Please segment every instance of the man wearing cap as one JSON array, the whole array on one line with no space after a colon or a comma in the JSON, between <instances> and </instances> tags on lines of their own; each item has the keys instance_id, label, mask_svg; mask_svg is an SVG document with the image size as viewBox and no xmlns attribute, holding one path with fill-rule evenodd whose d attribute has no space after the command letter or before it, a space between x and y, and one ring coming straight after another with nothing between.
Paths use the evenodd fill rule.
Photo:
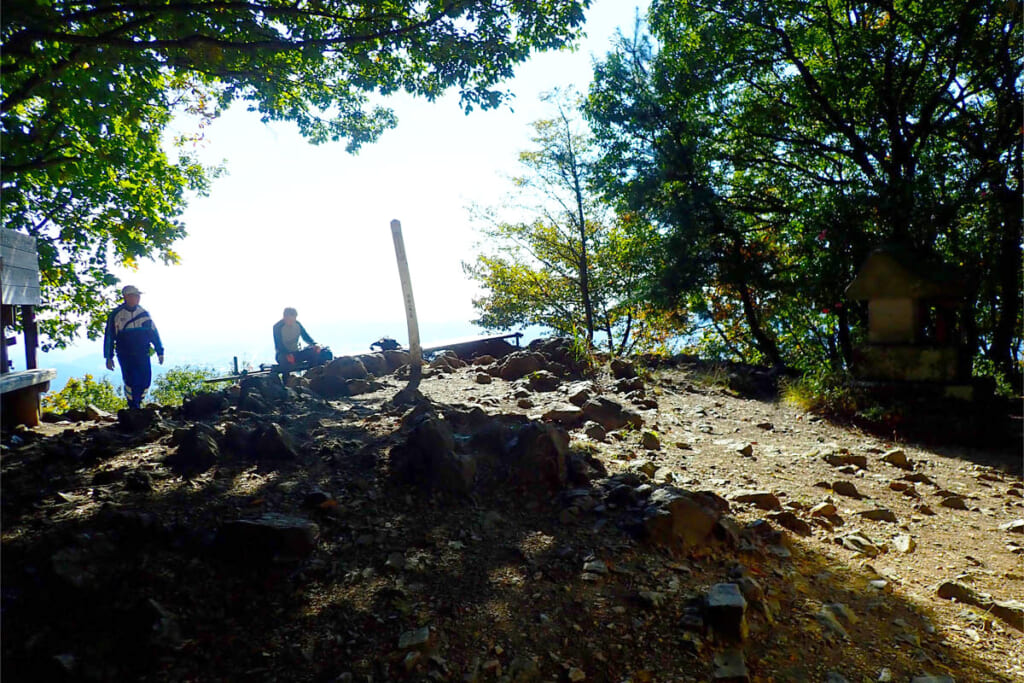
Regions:
<instances>
[{"instance_id":1,"label":"man wearing cap","mask_svg":"<svg viewBox=\"0 0 1024 683\"><path fill-rule=\"evenodd\" d=\"M150 346L155 348L160 365L164 363L164 350L157 330L148 312L139 305L141 292L138 288L129 285L122 288L124 302L110 313L107 320L104 338L104 353L107 369L113 370L115 352L121 368L125 394L130 408L139 408L143 397L151 382Z\"/></svg>"}]
</instances>

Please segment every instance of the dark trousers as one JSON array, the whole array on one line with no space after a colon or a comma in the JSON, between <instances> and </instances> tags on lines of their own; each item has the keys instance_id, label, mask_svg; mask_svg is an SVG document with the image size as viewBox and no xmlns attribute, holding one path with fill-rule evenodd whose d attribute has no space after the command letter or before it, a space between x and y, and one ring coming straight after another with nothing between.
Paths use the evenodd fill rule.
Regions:
<instances>
[{"instance_id":1,"label":"dark trousers","mask_svg":"<svg viewBox=\"0 0 1024 683\"><path fill-rule=\"evenodd\" d=\"M321 357L321 352L316 351L311 347L307 347L299 351L292 352L295 363L289 363L286 357L288 353L278 353L277 358L278 364L284 368L308 362L318 362Z\"/></svg>"},{"instance_id":2,"label":"dark trousers","mask_svg":"<svg viewBox=\"0 0 1024 683\"><path fill-rule=\"evenodd\" d=\"M129 408L139 408L146 391L151 383L152 375L150 358L148 354L118 354L118 361L121 368L125 394Z\"/></svg>"}]
</instances>

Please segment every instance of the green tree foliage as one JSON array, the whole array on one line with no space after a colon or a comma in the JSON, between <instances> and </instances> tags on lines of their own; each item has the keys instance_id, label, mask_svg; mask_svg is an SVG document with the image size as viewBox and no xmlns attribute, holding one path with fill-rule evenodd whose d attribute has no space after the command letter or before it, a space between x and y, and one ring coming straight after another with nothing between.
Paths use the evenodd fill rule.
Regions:
<instances>
[{"instance_id":1,"label":"green tree foliage","mask_svg":"<svg viewBox=\"0 0 1024 683\"><path fill-rule=\"evenodd\" d=\"M149 396L152 401L161 405L181 405L185 398L200 392L216 390L224 386L230 382L205 384L206 380L216 377L221 374L210 368L188 365L172 367L154 380Z\"/></svg>"},{"instance_id":2,"label":"green tree foliage","mask_svg":"<svg viewBox=\"0 0 1024 683\"><path fill-rule=\"evenodd\" d=\"M1015 4L950 1L847 4L832 2L667 0L653 4L648 20L655 43L641 35L625 40L597 67L587 107L592 126L605 152L601 171L608 194L667 229L666 268L656 285L666 307L700 314L707 342L734 355L808 367L828 361L837 368L850 360L852 322L864 320L864 309L844 301L844 290L871 249L882 244L903 244L963 268L970 286L966 341L1010 372L1021 348L1021 136L1022 36Z\"/></svg>"},{"instance_id":3,"label":"green tree foliage","mask_svg":"<svg viewBox=\"0 0 1024 683\"><path fill-rule=\"evenodd\" d=\"M109 266L118 263L131 266L143 256L175 262L174 243L186 233L180 218L190 193L205 193L214 170L201 167L180 145L169 156L161 143L174 112L184 112L206 123L233 101L244 100L266 120L293 121L311 142L347 139L350 150L372 141L396 122L392 112L374 103L374 97L402 90L431 99L457 87L465 109L496 107L507 96L496 85L534 50L560 47L578 35L589 0L379 0L296 2L289 0L246 1L206 0L197 3L53 2L38 0L5 1L0 25L0 131L2 135L2 226L38 237L45 304L40 320L45 348L67 345L82 328L94 339L102 330L100 314L116 283Z\"/></svg>"},{"instance_id":4,"label":"green tree foliage","mask_svg":"<svg viewBox=\"0 0 1024 683\"><path fill-rule=\"evenodd\" d=\"M42 400L42 409L47 412L63 413L73 410L84 410L87 406L92 405L103 410L114 413L128 405L119 390L112 385L109 379L105 378L101 381L96 381L91 374L86 374L83 378L70 378L61 391L45 395Z\"/></svg>"},{"instance_id":5,"label":"green tree foliage","mask_svg":"<svg viewBox=\"0 0 1024 683\"><path fill-rule=\"evenodd\" d=\"M489 329L504 330L521 325L541 325L593 344L596 332L609 352L621 354L635 348L651 349L666 344L675 332L669 320L653 311L640 296L640 285L651 276L653 263L644 255L651 254L659 238L649 223L637 223L629 214L617 215L592 189L595 152L588 132L576 114L576 103L557 93L550 98L557 116L533 123L535 148L520 154L524 174L513 179L519 203L518 214L526 220L503 220L496 209L479 212L480 230L490 251L480 253L474 262L462 264L466 273L479 284L484 293L473 301L481 316L476 323Z\"/></svg>"}]
</instances>

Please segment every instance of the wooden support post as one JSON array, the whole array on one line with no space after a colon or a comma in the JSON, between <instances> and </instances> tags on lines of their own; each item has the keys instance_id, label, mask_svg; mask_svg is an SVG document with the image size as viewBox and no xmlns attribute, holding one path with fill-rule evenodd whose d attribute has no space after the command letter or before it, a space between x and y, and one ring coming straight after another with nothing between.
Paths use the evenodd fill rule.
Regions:
<instances>
[{"instance_id":1,"label":"wooden support post","mask_svg":"<svg viewBox=\"0 0 1024 683\"><path fill-rule=\"evenodd\" d=\"M14 308L4 305L0 305L0 374L9 372L9 362L7 340L7 334L8 318L7 314L8 308Z\"/></svg>"},{"instance_id":2,"label":"wooden support post","mask_svg":"<svg viewBox=\"0 0 1024 683\"><path fill-rule=\"evenodd\" d=\"M38 329L35 318L34 307L31 305L22 305L21 309L25 347L26 369L37 369Z\"/></svg>"},{"instance_id":3,"label":"wooden support post","mask_svg":"<svg viewBox=\"0 0 1024 683\"><path fill-rule=\"evenodd\" d=\"M408 385L393 399L395 403L404 403L413 399L417 391L422 375L422 355L416 314L411 282L401 229L401 224L397 219L390 222L402 288L406 314L409 339L411 372Z\"/></svg>"}]
</instances>

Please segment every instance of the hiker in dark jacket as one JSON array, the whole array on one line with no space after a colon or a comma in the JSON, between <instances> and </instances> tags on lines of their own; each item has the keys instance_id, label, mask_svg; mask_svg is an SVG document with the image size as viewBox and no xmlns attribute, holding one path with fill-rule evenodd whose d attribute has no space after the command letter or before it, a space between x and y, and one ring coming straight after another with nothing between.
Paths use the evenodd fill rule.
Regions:
<instances>
[{"instance_id":1,"label":"hiker in dark jacket","mask_svg":"<svg viewBox=\"0 0 1024 683\"><path fill-rule=\"evenodd\" d=\"M284 309L282 319L273 326L273 334L277 364L284 366L292 366L307 362L319 362L321 358L321 347L317 345L302 325L297 320L297 312L295 308L289 307ZM300 339L309 345L304 348L300 349L299 344Z\"/></svg>"},{"instance_id":2,"label":"hiker in dark jacket","mask_svg":"<svg viewBox=\"0 0 1024 683\"><path fill-rule=\"evenodd\" d=\"M110 313L107 319L104 338L104 353L107 369L113 370L115 353L121 368L125 394L130 408L139 408L144 395L151 383L150 347L155 349L160 364L164 363L164 350L157 330L148 312L139 305L141 293L136 287L128 285L122 289L124 302Z\"/></svg>"}]
</instances>

